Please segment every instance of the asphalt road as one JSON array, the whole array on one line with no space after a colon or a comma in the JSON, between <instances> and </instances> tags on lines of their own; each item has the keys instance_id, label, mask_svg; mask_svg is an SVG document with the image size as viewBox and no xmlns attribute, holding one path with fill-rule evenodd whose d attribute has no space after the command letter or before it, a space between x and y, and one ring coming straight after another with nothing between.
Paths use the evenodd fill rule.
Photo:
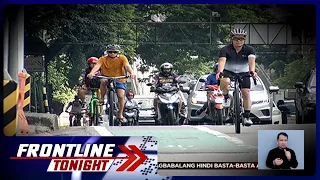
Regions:
<instances>
[{"instance_id":1,"label":"asphalt road","mask_svg":"<svg viewBox=\"0 0 320 180\"><path fill-rule=\"evenodd\" d=\"M295 125L293 120L289 120L289 124L281 125L254 125L250 127L241 127L241 134L235 134L235 129L234 125L224 126L156 126L110 127L104 125L96 127L74 127L56 131L51 135L64 136L148 136L153 136L157 138L158 154L158 162L258 162L258 130L305 130L308 134L309 138L315 137L316 126L313 124ZM234 175L262 175L263 171L241 170L230 171L220 170L159 170L159 175L166 176L174 175L179 176L197 175L201 176Z\"/></svg>"}]
</instances>

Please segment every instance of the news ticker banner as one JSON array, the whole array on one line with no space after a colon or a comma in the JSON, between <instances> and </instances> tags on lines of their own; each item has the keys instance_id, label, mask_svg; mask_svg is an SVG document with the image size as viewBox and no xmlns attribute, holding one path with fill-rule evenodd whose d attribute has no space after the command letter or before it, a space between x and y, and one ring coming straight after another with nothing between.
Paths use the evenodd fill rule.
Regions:
<instances>
[{"instance_id":1,"label":"news ticker banner","mask_svg":"<svg viewBox=\"0 0 320 180\"><path fill-rule=\"evenodd\" d=\"M7 158L6 166L2 169L9 174L11 178L20 179L19 177L41 179L39 178L52 179L61 179L61 174L64 174L63 179L71 179L76 175L78 180L93 179L139 179L170 179L173 177L161 176L158 173L157 141L155 137L149 136L118 137L114 136L110 137L96 137L88 136L66 137L52 136L40 137L13 137L11 142L6 144L6 148L4 153ZM10 172L14 169L14 174Z\"/></svg>"},{"instance_id":2,"label":"news ticker banner","mask_svg":"<svg viewBox=\"0 0 320 180\"><path fill-rule=\"evenodd\" d=\"M258 163L256 162L158 162L158 169L163 169L170 170L168 169L177 170L184 170L182 169L190 170L194 169L205 170L213 169L220 170L227 169L225 170L236 169L244 169L248 170L249 169L254 170L258 170Z\"/></svg>"}]
</instances>

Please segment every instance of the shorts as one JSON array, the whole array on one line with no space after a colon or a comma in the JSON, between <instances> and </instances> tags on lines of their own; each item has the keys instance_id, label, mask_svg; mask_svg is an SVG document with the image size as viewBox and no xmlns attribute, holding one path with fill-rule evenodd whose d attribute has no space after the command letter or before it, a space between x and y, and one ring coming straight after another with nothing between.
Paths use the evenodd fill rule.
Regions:
<instances>
[{"instance_id":1,"label":"shorts","mask_svg":"<svg viewBox=\"0 0 320 180\"><path fill-rule=\"evenodd\" d=\"M243 79L242 83L239 84L241 90L242 89L246 88L250 89L251 88L251 84L250 77L243 77ZM223 72L223 76L226 77L232 77L232 72L225 70ZM250 75L249 72L244 72L246 73L238 73L241 75Z\"/></svg>"},{"instance_id":2,"label":"shorts","mask_svg":"<svg viewBox=\"0 0 320 180\"><path fill-rule=\"evenodd\" d=\"M121 89L126 90L127 86L127 83L121 82L116 82L116 89Z\"/></svg>"}]
</instances>

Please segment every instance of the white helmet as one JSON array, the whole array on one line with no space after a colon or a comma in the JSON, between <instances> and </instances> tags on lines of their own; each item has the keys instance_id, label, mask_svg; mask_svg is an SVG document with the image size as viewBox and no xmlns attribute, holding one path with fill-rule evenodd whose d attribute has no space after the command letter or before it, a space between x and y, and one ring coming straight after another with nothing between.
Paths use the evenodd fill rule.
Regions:
<instances>
[{"instance_id":1,"label":"white helmet","mask_svg":"<svg viewBox=\"0 0 320 180\"><path fill-rule=\"evenodd\" d=\"M171 74L173 69L173 65L171 63L167 62L162 64L161 64L160 68L160 72L165 75L167 75ZM171 69L167 72L165 72L164 69Z\"/></svg>"},{"instance_id":2,"label":"white helmet","mask_svg":"<svg viewBox=\"0 0 320 180\"><path fill-rule=\"evenodd\" d=\"M247 35L247 33L244 29L236 28L237 29L233 29L230 34L232 38L233 37L236 36L244 37L244 39Z\"/></svg>"}]
</instances>

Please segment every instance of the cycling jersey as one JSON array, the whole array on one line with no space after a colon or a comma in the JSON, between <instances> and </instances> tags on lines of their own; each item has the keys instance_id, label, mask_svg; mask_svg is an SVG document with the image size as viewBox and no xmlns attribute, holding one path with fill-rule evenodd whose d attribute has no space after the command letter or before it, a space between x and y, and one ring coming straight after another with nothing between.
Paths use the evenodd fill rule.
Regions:
<instances>
[{"instance_id":1,"label":"cycling jersey","mask_svg":"<svg viewBox=\"0 0 320 180\"><path fill-rule=\"evenodd\" d=\"M229 45L227 45L220 50L220 53L219 57L226 57L227 60L226 61L224 69L230 71L234 73L240 73L249 72L249 68L248 57L250 55L255 55L255 51L253 47L248 45L243 45L242 49L237 53L233 45L231 44Z\"/></svg>"}]
</instances>

